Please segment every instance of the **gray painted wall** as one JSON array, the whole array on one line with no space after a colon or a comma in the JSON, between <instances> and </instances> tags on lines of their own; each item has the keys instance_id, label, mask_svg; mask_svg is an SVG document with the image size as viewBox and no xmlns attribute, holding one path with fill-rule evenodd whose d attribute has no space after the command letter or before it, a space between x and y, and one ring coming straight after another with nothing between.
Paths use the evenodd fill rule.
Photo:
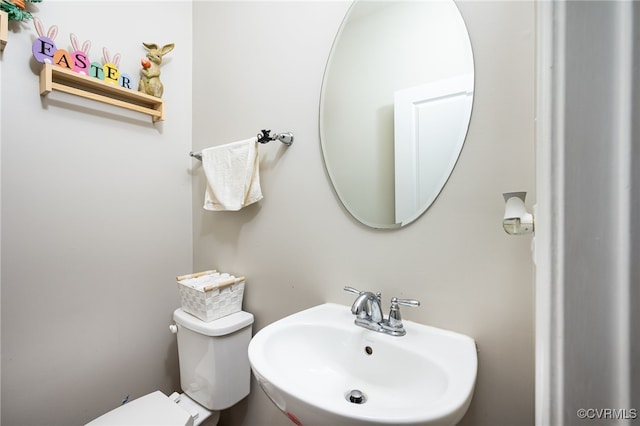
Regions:
<instances>
[{"instance_id":1,"label":"gray painted wall","mask_svg":"<svg viewBox=\"0 0 640 426\"><path fill-rule=\"evenodd\" d=\"M84 2L46 1L36 6L45 27L58 24L57 46L70 49L70 32L92 42L91 60L101 61L103 45L123 55L119 68L136 77L145 51L141 42L176 43L177 48L166 57L163 74L167 121L153 125L148 117L57 92L44 99L38 95L38 67L32 59L31 42L37 36L32 24L15 25L2 56L1 136L2 153L2 425L79 425L119 405L128 394L132 399L157 388L169 393L179 387L175 338L167 331L173 309L179 305L174 276L192 270L191 177L189 173L191 140L191 3L157 2L152 9L147 2Z\"/></svg>"},{"instance_id":2,"label":"gray painted wall","mask_svg":"<svg viewBox=\"0 0 640 426\"><path fill-rule=\"evenodd\" d=\"M455 171L434 205L420 220L404 229L391 232L372 231L356 222L341 208L325 172L318 138L318 103L325 62L349 2L195 2L194 7L194 150L247 138L263 128L294 133L297 141L288 149L275 142L261 147L262 201L239 212L208 212L201 209L205 184L200 164L194 161L194 269L218 268L247 276L244 307L256 316L255 330L295 311L328 301L350 305L353 298L341 289L345 285L381 291L386 305L390 296L420 298L422 307L404 310L404 318L468 334L476 339L479 347L479 372L476 393L463 425L526 425L534 422L533 271L529 237L509 238L500 225L504 210L502 191L529 190L528 202L534 201L534 3L525 2L460 2L459 6L470 32L476 63L476 96L468 138ZM254 383L250 397L222 415L222 425L286 425L290 423L269 401Z\"/></svg>"}]
</instances>

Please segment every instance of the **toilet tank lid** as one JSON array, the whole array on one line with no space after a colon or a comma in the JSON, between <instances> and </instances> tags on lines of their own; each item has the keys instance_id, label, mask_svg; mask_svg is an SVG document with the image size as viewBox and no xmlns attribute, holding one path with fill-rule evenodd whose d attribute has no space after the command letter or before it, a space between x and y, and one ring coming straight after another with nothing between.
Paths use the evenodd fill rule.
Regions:
<instances>
[{"instance_id":1,"label":"toilet tank lid","mask_svg":"<svg viewBox=\"0 0 640 426\"><path fill-rule=\"evenodd\" d=\"M254 320L253 315L247 312L241 311L231 314L213 321L207 322L203 321L196 317L180 309L176 309L173 314L173 318L176 323L198 333L209 336L222 336L227 335L251 325Z\"/></svg>"},{"instance_id":2,"label":"toilet tank lid","mask_svg":"<svg viewBox=\"0 0 640 426\"><path fill-rule=\"evenodd\" d=\"M155 391L112 410L89 423L85 426L112 426L116 425L145 426L177 425L182 426L192 426L194 421L190 414L160 391Z\"/></svg>"}]
</instances>

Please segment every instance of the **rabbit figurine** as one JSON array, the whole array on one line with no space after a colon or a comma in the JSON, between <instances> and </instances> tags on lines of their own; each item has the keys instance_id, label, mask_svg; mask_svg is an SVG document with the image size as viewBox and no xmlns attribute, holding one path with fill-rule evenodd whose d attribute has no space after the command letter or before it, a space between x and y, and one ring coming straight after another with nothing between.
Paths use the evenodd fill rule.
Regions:
<instances>
[{"instance_id":1,"label":"rabbit figurine","mask_svg":"<svg viewBox=\"0 0 640 426\"><path fill-rule=\"evenodd\" d=\"M175 48L173 43L168 44L160 48L155 43L143 43L143 45L148 51L146 55L147 60L143 59L142 64L141 77L138 90L149 95L161 98L163 93L163 86L160 80L160 66L163 56Z\"/></svg>"}]
</instances>

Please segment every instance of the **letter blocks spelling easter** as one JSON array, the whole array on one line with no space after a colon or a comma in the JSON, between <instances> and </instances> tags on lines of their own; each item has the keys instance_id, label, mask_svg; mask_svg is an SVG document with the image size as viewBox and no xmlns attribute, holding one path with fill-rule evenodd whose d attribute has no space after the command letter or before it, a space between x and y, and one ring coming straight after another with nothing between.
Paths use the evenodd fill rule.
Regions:
<instances>
[{"instance_id":1,"label":"letter blocks spelling easter","mask_svg":"<svg viewBox=\"0 0 640 426\"><path fill-rule=\"evenodd\" d=\"M154 122L164 120L163 86L159 79L160 72L159 67L163 55L172 50L174 45L170 44L158 49L156 44L142 43L147 50L147 57L142 60L141 78L137 92L134 88L134 83L130 75L120 71L119 66L121 58L120 52L112 55L107 48L103 48L103 63L90 59L91 42L87 40L80 44L77 36L73 32L70 36L72 50L67 50L57 47L55 40L58 33L57 25L51 26L46 32L42 23L38 18L34 18L34 24L39 37L32 43L32 52L35 60L43 64L40 76L40 94L45 95L53 90L57 90L151 115Z\"/></svg>"}]
</instances>

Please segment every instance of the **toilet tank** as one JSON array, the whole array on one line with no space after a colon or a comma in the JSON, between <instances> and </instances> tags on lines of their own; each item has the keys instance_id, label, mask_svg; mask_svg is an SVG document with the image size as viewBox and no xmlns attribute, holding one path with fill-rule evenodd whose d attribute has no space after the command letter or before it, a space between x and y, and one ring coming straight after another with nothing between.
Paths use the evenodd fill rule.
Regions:
<instances>
[{"instance_id":1,"label":"toilet tank","mask_svg":"<svg viewBox=\"0 0 640 426\"><path fill-rule=\"evenodd\" d=\"M182 389L188 396L210 410L221 410L231 407L249 394L250 384L250 367L248 359L248 346L252 336L253 315L243 311L238 312L210 322L205 322L180 309L176 309L173 318L177 326L177 339L181 384Z\"/></svg>"}]
</instances>

